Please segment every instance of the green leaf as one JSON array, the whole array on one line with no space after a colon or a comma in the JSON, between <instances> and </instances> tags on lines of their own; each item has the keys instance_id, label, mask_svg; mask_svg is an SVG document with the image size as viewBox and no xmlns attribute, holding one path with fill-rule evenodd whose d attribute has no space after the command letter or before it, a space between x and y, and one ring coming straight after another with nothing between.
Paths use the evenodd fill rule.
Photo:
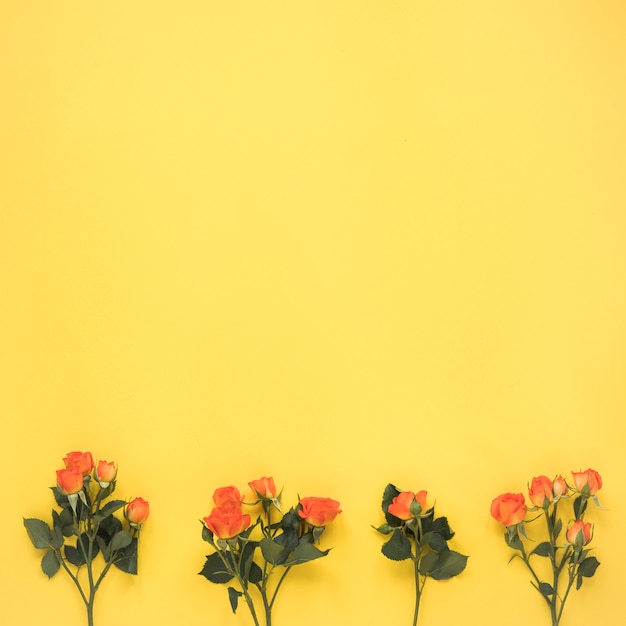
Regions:
<instances>
[{"instance_id":1,"label":"green leaf","mask_svg":"<svg viewBox=\"0 0 626 626\"><path fill-rule=\"evenodd\" d=\"M266 537L259 542L263 557L267 562L273 565L279 565L283 562L289 552L285 550L283 546L275 542L270 537Z\"/></svg>"},{"instance_id":2,"label":"green leaf","mask_svg":"<svg viewBox=\"0 0 626 626\"><path fill-rule=\"evenodd\" d=\"M581 518L585 511L587 507L587 499L582 497L583 496L578 496L574 501L574 505L573 505L575 516L577 520Z\"/></svg>"},{"instance_id":3,"label":"green leaf","mask_svg":"<svg viewBox=\"0 0 626 626\"><path fill-rule=\"evenodd\" d=\"M217 552L207 556L203 569L198 573L212 582L218 584L223 584L228 582L233 578L233 574L228 571Z\"/></svg>"},{"instance_id":4,"label":"green leaf","mask_svg":"<svg viewBox=\"0 0 626 626\"><path fill-rule=\"evenodd\" d=\"M90 542L88 533L84 532L79 537L77 541L76 547L81 553L88 554ZM99 552L99 546L97 542L94 542L91 548L91 561L96 558Z\"/></svg>"},{"instance_id":5,"label":"green leaf","mask_svg":"<svg viewBox=\"0 0 626 626\"><path fill-rule=\"evenodd\" d=\"M229 600L233 613L236 613L239 598L244 594L237 590L232 587L228 587Z\"/></svg>"},{"instance_id":6,"label":"green leaf","mask_svg":"<svg viewBox=\"0 0 626 626\"><path fill-rule=\"evenodd\" d=\"M550 542L546 541L539 544L534 549L530 554L531 555L535 554L536 555L544 557L547 557L551 555L552 549Z\"/></svg>"},{"instance_id":7,"label":"green leaf","mask_svg":"<svg viewBox=\"0 0 626 626\"><path fill-rule=\"evenodd\" d=\"M600 563L595 557L586 557L580 564L578 570L578 575L586 577L592 577L595 573Z\"/></svg>"},{"instance_id":8,"label":"green leaf","mask_svg":"<svg viewBox=\"0 0 626 626\"><path fill-rule=\"evenodd\" d=\"M253 561L250 566L249 575L248 579L251 584L257 584L261 582L263 578L263 573L261 568L258 564Z\"/></svg>"},{"instance_id":9,"label":"green leaf","mask_svg":"<svg viewBox=\"0 0 626 626\"><path fill-rule=\"evenodd\" d=\"M66 559L74 566L79 567L85 564L86 562L81 552L75 547L70 545L66 545L64 549Z\"/></svg>"},{"instance_id":10,"label":"green leaf","mask_svg":"<svg viewBox=\"0 0 626 626\"><path fill-rule=\"evenodd\" d=\"M125 506L126 502L123 500L112 500L105 505L94 518L96 521L101 522L102 520L115 512Z\"/></svg>"},{"instance_id":11,"label":"green leaf","mask_svg":"<svg viewBox=\"0 0 626 626\"><path fill-rule=\"evenodd\" d=\"M448 521L446 517L443 516L438 518L433 521L432 530L443 537L446 541L452 539L455 534L450 527Z\"/></svg>"},{"instance_id":12,"label":"green leaf","mask_svg":"<svg viewBox=\"0 0 626 626\"><path fill-rule=\"evenodd\" d=\"M386 520L388 524L394 527L402 526L402 520L388 513L388 506L392 503L393 499L399 495L400 491L392 484L388 484L384 490L382 501L382 509L385 515Z\"/></svg>"},{"instance_id":13,"label":"green leaf","mask_svg":"<svg viewBox=\"0 0 626 626\"><path fill-rule=\"evenodd\" d=\"M554 595L554 589L550 584L545 582L541 582L538 588L540 592L544 597L549 598L549 597Z\"/></svg>"},{"instance_id":14,"label":"green leaf","mask_svg":"<svg viewBox=\"0 0 626 626\"><path fill-rule=\"evenodd\" d=\"M50 548L52 544L52 532L48 524L41 520L33 518L24 518L24 525L29 536L35 548L42 549Z\"/></svg>"},{"instance_id":15,"label":"green leaf","mask_svg":"<svg viewBox=\"0 0 626 626\"><path fill-rule=\"evenodd\" d=\"M428 540L428 544L434 551L441 552L449 549L446 540L442 536L435 532L434 532L429 535Z\"/></svg>"},{"instance_id":16,"label":"green leaf","mask_svg":"<svg viewBox=\"0 0 626 626\"><path fill-rule=\"evenodd\" d=\"M445 580L458 575L465 569L468 557L454 551L449 550L439 553L439 554L436 564L431 568L428 575L435 580Z\"/></svg>"},{"instance_id":17,"label":"green leaf","mask_svg":"<svg viewBox=\"0 0 626 626\"><path fill-rule=\"evenodd\" d=\"M60 563L56 553L54 550L49 550L42 559L41 563L41 567L43 571L48 577L48 578L52 578L58 571L60 567Z\"/></svg>"},{"instance_id":18,"label":"green leaf","mask_svg":"<svg viewBox=\"0 0 626 626\"><path fill-rule=\"evenodd\" d=\"M389 540L382 546L381 550L384 555L388 558L395 561L401 561L412 557L411 545L410 541L402 531L398 529L393 534Z\"/></svg>"},{"instance_id":19,"label":"green leaf","mask_svg":"<svg viewBox=\"0 0 626 626\"><path fill-rule=\"evenodd\" d=\"M132 542L132 537L129 531L125 530L119 530L113 537L111 541L110 548L111 552L117 551L127 547Z\"/></svg>"},{"instance_id":20,"label":"green leaf","mask_svg":"<svg viewBox=\"0 0 626 626\"><path fill-rule=\"evenodd\" d=\"M439 558L439 553L432 551L428 551L420 560L419 571L422 576L428 576L433 568L435 567L437 562Z\"/></svg>"},{"instance_id":21,"label":"green leaf","mask_svg":"<svg viewBox=\"0 0 626 626\"><path fill-rule=\"evenodd\" d=\"M136 575L138 571L138 542L137 538L133 538L130 544L118 551L113 562L116 567L122 571L129 574Z\"/></svg>"},{"instance_id":22,"label":"green leaf","mask_svg":"<svg viewBox=\"0 0 626 626\"><path fill-rule=\"evenodd\" d=\"M280 565L287 567L311 561L325 556L329 553L329 549L323 551L310 543L305 543L297 546Z\"/></svg>"}]
</instances>

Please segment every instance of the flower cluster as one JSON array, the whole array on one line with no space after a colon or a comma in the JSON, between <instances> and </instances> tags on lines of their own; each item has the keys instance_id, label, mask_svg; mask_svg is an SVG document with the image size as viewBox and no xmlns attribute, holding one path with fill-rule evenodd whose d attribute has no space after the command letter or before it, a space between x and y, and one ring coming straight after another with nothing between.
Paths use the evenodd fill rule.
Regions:
<instances>
[{"instance_id":1,"label":"flower cluster","mask_svg":"<svg viewBox=\"0 0 626 626\"><path fill-rule=\"evenodd\" d=\"M141 498L136 498L129 502L118 500L105 501L115 491L118 471L116 463L101 460L95 465L91 453L75 451L67 454L63 459L65 467L56 471L56 485L52 489L57 504L62 511L52 510L52 527L42 520L31 518L23 520L26 530L35 548L47 550L41 561L42 570L50 579L62 568L71 578L78 589L86 607L89 626L93 626L93 611L95 595L110 567L114 565L125 573L136 574L139 531L149 515L149 503ZM113 514L122 508L128 528ZM100 553L104 561L98 573L96 566L96 558ZM82 568L87 569L87 581L78 576Z\"/></svg>"},{"instance_id":2,"label":"flower cluster","mask_svg":"<svg viewBox=\"0 0 626 626\"><path fill-rule=\"evenodd\" d=\"M449 549L448 542L454 535L445 517L435 518L434 506L427 508L427 491L400 491L390 483L383 492L382 509L387 522L375 529L382 534L392 536L383 546L381 551L388 558L395 561L412 560L415 579L415 587L416 593L413 620L413 626L417 624L421 597L426 579L445 580L457 576L465 569L468 557Z\"/></svg>"},{"instance_id":3,"label":"flower cluster","mask_svg":"<svg viewBox=\"0 0 626 626\"><path fill-rule=\"evenodd\" d=\"M494 499L491 505L491 516L506 527L504 538L507 545L520 553L515 555L525 563L533 578L532 583L549 607L553 626L558 626L562 616L565 602L575 581L577 590L581 587L584 578L593 576L599 564L586 547L593 538L593 525L584 521L584 515L590 498L600 507L596 493L602 486L601 476L593 468L578 472L572 472L573 486L569 485L561 475L552 480L544 475L533 478L529 486L528 495L532 507L528 507L523 493L505 493ZM536 545L532 551L528 552L524 540L528 541L524 525L544 517L548 539ZM569 520L564 544L559 540L563 527L563 518L557 514L559 503L573 497L573 519ZM530 557L548 558L550 563L551 581L543 581ZM527 521L527 513L540 514ZM568 578L562 582L560 576L566 572Z\"/></svg>"},{"instance_id":4,"label":"flower cluster","mask_svg":"<svg viewBox=\"0 0 626 626\"><path fill-rule=\"evenodd\" d=\"M205 565L199 573L213 583L223 584L236 580L240 588L228 587L229 598L233 612L237 610L239 598L244 597L255 625L260 626L260 612L251 594L255 589L261 599L266 626L271 626L271 612L281 585L292 567L328 555L329 549L322 551L316 546L327 525L332 522L341 511L338 502L330 498L308 497L300 499L296 507L283 514L281 507L281 495L277 490L272 477L263 477L248 483L255 500L247 504L236 486L227 486L216 489L213 495L214 506L207 517L203 518L202 538L214 548L214 552L206 557ZM260 507L259 514L254 524L250 513L244 512L244 507ZM270 575L276 570L280 572L277 583L270 585Z\"/></svg>"}]
</instances>

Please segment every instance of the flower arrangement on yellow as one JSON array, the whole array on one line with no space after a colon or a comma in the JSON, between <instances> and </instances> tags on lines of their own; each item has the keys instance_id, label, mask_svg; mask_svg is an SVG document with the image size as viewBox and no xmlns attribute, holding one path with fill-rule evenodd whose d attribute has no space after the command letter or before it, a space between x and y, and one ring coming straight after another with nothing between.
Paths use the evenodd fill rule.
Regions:
<instances>
[{"instance_id":1,"label":"flower arrangement on yellow","mask_svg":"<svg viewBox=\"0 0 626 626\"><path fill-rule=\"evenodd\" d=\"M495 498L491 505L491 515L506 528L504 538L508 546L517 552L513 557L521 559L528 569L532 577L531 583L539 593L549 608L552 626L558 626L561 621L565 604L574 583L576 590L580 589L585 578L592 577L600 564L587 547L593 537L593 524L585 521L584 516L590 499L600 508L596 493L602 486L602 479L598 472L590 468L584 471L572 472L573 485L569 485L561 475L551 479L544 475L533 478L528 489L528 497L533 506L528 508L523 493L505 493ZM539 519L543 519L546 538L529 551L530 542L527 535L525 526ZM549 573L547 581L535 563L547 559L549 563ZM572 501L571 511L564 518L561 504ZM561 535L564 527L563 519L569 519L564 539ZM535 516L527 519L529 513Z\"/></svg>"},{"instance_id":2,"label":"flower arrangement on yellow","mask_svg":"<svg viewBox=\"0 0 626 626\"><path fill-rule=\"evenodd\" d=\"M128 502L119 499L106 501L116 489L118 469L116 463L101 460L95 465L91 452L74 451L67 454L63 459L65 467L56 471L56 484L52 489L55 500L61 511L52 510L52 527L44 521L34 518L24 519L25 528L35 548L46 550L41 562L42 571L51 579L61 568L67 573L75 585L86 608L88 626L93 626L95 596L104 578L112 566L130 574L137 574L138 542L140 531L149 514L149 503L138 497ZM113 514L122 509L125 524Z\"/></svg>"},{"instance_id":3,"label":"flower arrangement on yellow","mask_svg":"<svg viewBox=\"0 0 626 626\"><path fill-rule=\"evenodd\" d=\"M272 477L263 477L248 483L255 500L246 503L237 486L229 486L216 489L213 495L214 507L208 516L203 518L202 538L216 550L207 557L203 568L199 573L213 583L222 584L237 581L239 589L228 585L228 595L233 612L237 611L239 598L243 596L255 626L271 626L273 606L286 577L293 567L326 556L330 549L320 550L317 546L325 529L341 512L338 501L325 497L302 497L296 506L283 513L281 506L281 494L277 490ZM244 506L259 514L253 524L251 514L242 512ZM279 573L277 582L271 575L275 572Z\"/></svg>"}]
</instances>

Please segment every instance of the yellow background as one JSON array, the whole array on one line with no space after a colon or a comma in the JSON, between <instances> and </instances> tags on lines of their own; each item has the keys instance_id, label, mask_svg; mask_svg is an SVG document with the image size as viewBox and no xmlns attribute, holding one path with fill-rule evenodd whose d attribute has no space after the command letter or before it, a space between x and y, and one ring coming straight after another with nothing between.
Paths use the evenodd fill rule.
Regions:
<instances>
[{"instance_id":1,"label":"yellow background","mask_svg":"<svg viewBox=\"0 0 626 626\"><path fill-rule=\"evenodd\" d=\"M152 515L142 534L139 577L111 572L97 597L96 623L250 625L245 609L232 616L225 591L197 575L208 552L197 519L209 513L213 488L273 474L290 504L300 495L334 496L344 511L323 538L331 555L290 574L275 610L276 625L410 624L413 603L410 565L388 562L380 553L382 539L369 525L381 523L380 496L387 481L406 489L427 489L457 533L452 547L471 556L466 572L450 582L427 584L420 624L548 624L549 615L521 563L513 561L488 506L503 491L524 491L530 478L595 467L604 477L603 510L591 509L599 571L567 602L565 626L626 624L623 612L623 555L626 345L626 78L626 8L622 1L322 1L5 1L0 4L0 412L2 423L1 622L10 625L83 623L83 606L66 575L47 580L22 525L22 516L50 519L54 473L67 451L84 450L120 464L118 495L148 498Z\"/></svg>"}]
</instances>

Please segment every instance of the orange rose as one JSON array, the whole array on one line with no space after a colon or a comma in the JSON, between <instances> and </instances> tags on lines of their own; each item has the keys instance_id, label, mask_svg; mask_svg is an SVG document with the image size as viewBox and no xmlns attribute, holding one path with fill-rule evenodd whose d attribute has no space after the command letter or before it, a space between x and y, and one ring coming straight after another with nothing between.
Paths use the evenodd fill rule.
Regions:
<instances>
[{"instance_id":1,"label":"orange rose","mask_svg":"<svg viewBox=\"0 0 626 626\"><path fill-rule=\"evenodd\" d=\"M81 452L75 451L67 454L67 455L63 460L67 469L77 469L85 476L89 475L92 471L94 467L94 464L92 456L90 452Z\"/></svg>"},{"instance_id":2,"label":"orange rose","mask_svg":"<svg viewBox=\"0 0 626 626\"><path fill-rule=\"evenodd\" d=\"M427 491L421 491L414 493L410 491L404 491L394 498L388 508L388 512L392 515L404 521L417 517L420 513L426 509L426 505ZM414 506L416 502L419 507Z\"/></svg>"},{"instance_id":3,"label":"orange rose","mask_svg":"<svg viewBox=\"0 0 626 626\"><path fill-rule=\"evenodd\" d=\"M568 541L572 544L578 544L579 546L586 545L591 540L592 534L592 523L585 523L581 520L576 520L568 529L566 535Z\"/></svg>"},{"instance_id":4,"label":"orange rose","mask_svg":"<svg viewBox=\"0 0 626 626\"><path fill-rule=\"evenodd\" d=\"M202 519L211 532L220 539L228 539L236 536L245 530L250 526L251 519L249 514L242 514L241 510L238 506L227 505L215 507L208 516Z\"/></svg>"},{"instance_id":5,"label":"orange rose","mask_svg":"<svg viewBox=\"0 0 626 626\"><path fill-rule=\"evenodd\" d=\"M99 482L101 487L104 488L108 486L116 478L117 470L115 462L110 462L99 460L94 471L94 478Z\"/></svg>"},{"instance_id":6,"label":"orange rose","mask_svg":"<svg viewBox=\"0 0 626 626\"><path fill-rule=\"evenodd\" d=\"M217 507L229 506L235 506L240 507L243 501L243 498L237 488L233 486L228 486L226 487L221 487L215 490L213 497L214 502Z\"/></svg>"},{"instance_id":7,"label":"orange rose","mask_svg":"<svg viewBox=\"0 0 626 626\"><path fill-rule=\"evenodd\" d=\"M57 486L62 493L66 495L78 494L83 488L83 475L79 469L74 468L72 469L64 469L56 471L57 481Z\"/></svg>"},{"instance_id":8,"label":"orange rose","mask_svg":"<svg viewBox=\"0 0 626 626\"><path fill-rule=\"evenodd\" d=\"M263 477L259 479L255 480L248 483L252 491L256 493L258 497L269 499L273 499L276 498L276 488L272 477Z\"/></svg>"},{"instance_id":9,"label":"orange rose","mask_svg":"<svg viewBox=\"0 0 626 626\"><path fill-rule=\"evenodd\" d=\"M527 511L523 494L506 493L499 496L492 501L491 508L491 515L499 522L508 527L522 522L523 521Z\"/></svg>"},{"instance_id":10,"label":"orange rose","mask_svg":"<svg viewBox=\"0 0 626 626\"><path fill-rule=\"evenodd\" d=\"M552 502L553 500L553 482L547 477L542 475L538 477L533 478L529 490L529 497L532 503L536 506L541 507Z\"/></svg>"},{"instance_id":11,"label":"orange rose","mask_svg":"<svg viewBox=\"0 0 626 626\"><path fill-rule=\"evenodd\" d=\"M318 527L322 527L332 522L341 511L339 508L340 502L329 498L311 497L304 497L299 502L298 515L308 523L313 526Z\"/></svg>"},{"instance_id":12,"label":"orange rose","mask_svg":"<svg viewBox=\"0 0 626 626\"><path fill-rule=\"evenodd\" d=\"M585 495L585 491L589 495L594 495L602 486L602 479L598 472L592 469L588 469L583 472L572 472L574 483L577 491Z\"/></svg>"},{"instance_id":13,"label":"orange rose","mask_svg":"<svg viewBox=\"0 0 626 626\"><path fill-rule=\"evenodd\" d=\"M565 495L568 490L568 486L562 476L559 475L554 481L553 486L553 493L555 497L559 497Z\"/></svg>"},{"instance_id":14,"label":"orange rose","mask_svg":"<svg viewBox=\"0 0 626 626\"><path fill-rule=\"evenodd\" d=\"M149 513L149 503L141 498L137 497L127 504L124 513L126 519L134 526L140 526L147 520Z\"/></svg>"}]
</instances>

